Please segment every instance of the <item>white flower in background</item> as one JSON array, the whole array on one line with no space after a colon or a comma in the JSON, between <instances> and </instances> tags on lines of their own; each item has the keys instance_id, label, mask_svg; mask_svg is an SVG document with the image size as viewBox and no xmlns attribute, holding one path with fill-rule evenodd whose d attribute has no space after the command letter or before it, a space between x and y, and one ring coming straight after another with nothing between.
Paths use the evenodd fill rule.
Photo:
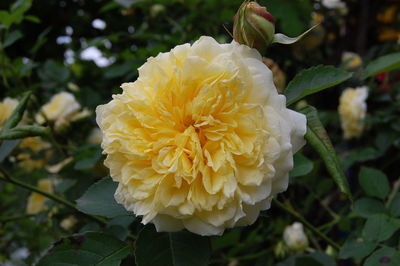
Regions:
<instances>
[{"instance_id":1,"label":"white flower in background","mask_svg":"<svg viewBox=\"0 0 400 266\"><path fill-rule=\"evenodd\" d=\"M304 251L308 246L308 239L304 231L302 223L296 222L291 225L286 227L283 234L283 238L284 242L286 245L291 251L298 252Z\"/></svg>"},{"instance_id":2,"label":"white flower in background","mask_svg":"<svg viewBox=\"0 0 400 266\"><path fill-rule=\"evenodd\" d=\"M368 95L368 88L364 86L365 87L359 87L355 89L351 88L344 90L339 100L339 105L338 110L340 117L341 121L341 125L345 139L348 139L360 137L363 131L364 127L364 120L366 116L367 107L366 102Z\"/></svg>"},{"instance_id":3,"label":"white flower in background","mask_svg":"<svg viewBox=\"0 0 400 266\"><path fill-rule=\"evenodd\" d=\"M81 107L75 98L73 94L66 92L60 92L52 97L49 102L42 107L39 113L35 117L36 121L40 124L44 123L46 121L45 117L50 121L55 123L56 127L64 123L69 121L73 115L79 111ZM43 113L45 116L44 118Z\"/></svg>"},{"instance_id":4,"label":"white flower in background","mask_svg":"<svg viewBox=\"0 0 400 266\"><path fill-rule=\"evenodd\" d=\"M92 22L92 27L93 27L100 30L104 30L106 28L106 24L105 21L104 21L100 19L94 19Z\"/></svg>"},{"instance_id":5,"label":"white flower in background","mask_svg":"<svg viewBox=\"0 0 400 266\"><path fill-rule=\"evenodd\" d=\"M97 66L100 67L105 67L111 64L115 61L115 58L108 58L104 57L102 53L97 47L92 46L87 48L81 52L80 56L82 60L94 61Z\"/></svg>"},{"instance_id":6,"label":"white flower in background","mask_svg":"<svg viewBox=\"0 0 400 266\"><path fill-rule=\"evenodd\" d=\"M96 107L97 122L103 132L102 148L107 156L105 163L118 186L115 196L116 200L137 215L143 216L142 223L154 223L158 231L177 231L184 228L199 235L221 235L225 228L253 224L261 211L270 208L272 196L287 189L288 183L288 173L293 167L293 154L305 144L306 120L305 115L286 109L286 97L278 94L273 81L272 73L262 61L262 57L256 50L237 43L220 44L210 37L202 37L192 45L186 44L177 46L169 52L150 58L139 69L139 77L135 82L122 84L123 94L115 95L110 103Z\"/></svg>"},{"instance_id":7,"label":"white flower in background","mask_svg":"<svg viewBox=\"0 0 400 266\"><path fill-rule=\"evenodd\" d=\"M57 44L61 45L63 44L67 44L71 43L72 39L70 36L58 36L56 40Z\"/></svg>"},{"instance_id":8,"label":"white flower in background","mask_svg":"<svg viewBox=\"0 0 400 266\"><path fill-rule=\"evenodd\" d=\"M4 123L9 117L17 106L18 106L19 102L18 100L11 98L6 97L1 103L0 101L0 129L2 128Z\"/></svg>"},{"instance_id":9,"label":"white flower in background","mask_svg":"<svg viewBox=\"0 0 400 266\"><path fill-rule=\"evenodd\" d=\"M20 247L22 248L19 248L13 252L12 252L10 256L11 260L17 261L18 260L23 260L27 258L28 258L29 254L29 250L25 247Z\"/></svg>"},{"instance_id":10,"label":"white flower in background","mask_svg":"<svg viewBox=\"0 0 400 266\"><path fill-rule=\"evenodd\" d=\"M68 64L73 64L75 62L74 55L74 51L70 49L66 49L64 53L65 63Z\"/></svg>"},{"instance_id":11,"label":"white flower in background","mask_svg":"<svg viewBox=\"0 0 400 266\"><path fill-rule=\"evenodd\" d=\"M0 265L5 266L19 266L26 265L26 263L24 261L25 259L29 257L30 254L28 249L26 247L22 247L13 251L10 255L10 260L8 261L1 261L2 264Z\"/></svg>"},{"instance_id":12,"label":"white flower in background","mask_svg":"<svg viewBox=\"0 0 400 266\"><path fill-rule=\"evenodd\" d=\"M327 8L331 9L335 9L346 8L346 3L340 0L322 0L322 5Z\"/></svg>"}]
</instances>

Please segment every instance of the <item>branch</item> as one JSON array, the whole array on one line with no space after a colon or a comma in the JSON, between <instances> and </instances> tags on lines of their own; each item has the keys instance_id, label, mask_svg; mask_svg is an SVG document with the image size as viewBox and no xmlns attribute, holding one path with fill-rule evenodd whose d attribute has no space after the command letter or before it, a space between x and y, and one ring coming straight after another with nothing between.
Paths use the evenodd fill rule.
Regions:
<instances>
[{"instance_id":1,"label":"branch","mask_svg":"<svg viewBox=\"0 0 400 266\"><path fill-rule=\"evenodd\" d=\"M0 168L0 176L1 174L0 180L13 184L26 189L40 194L58 203L60 203L73 209L76 210L76 208L75 204L69 201L68 200L54 194L43 191L35 186L33 186L24 182L14 178L4 171L4 170ZM105 219L95 216L87 214L85 214L85 215L98 222L102 224L107 224L107 222Z\"/></svg>"},{"instance_id":2,"label":"branch","mask_svg":"<svg viewBox=\"0 0 400 266\"><path fill-rule=\"evenodd\" d=\"M338 250L340 249L340 245L338 244L326 235L319 230L319 229L315 227L304 218L301 214L294 210L293 209L292 207L282 203L275 199L273 199L275 205L276 205L283 210L289 214L294 217L302 223L311 231L317 235L328 243L334 248Z\"/></svg>"}]
</instances>

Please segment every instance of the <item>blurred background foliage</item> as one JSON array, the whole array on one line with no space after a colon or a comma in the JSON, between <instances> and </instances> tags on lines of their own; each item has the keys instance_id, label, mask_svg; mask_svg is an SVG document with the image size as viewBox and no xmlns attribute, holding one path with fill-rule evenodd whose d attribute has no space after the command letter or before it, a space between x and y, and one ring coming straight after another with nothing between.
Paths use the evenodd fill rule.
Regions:
<instances>
[{"instance_id":1,"label":"blurred background foliage","mask_svg":"<svg viewBox=\"0 0 400 266\"><path fill-rule=\"evenodd\" d=\"M66 91L72 93L83 107L92 112L90 116L75 121L69 128L54 137L62 148L52 152L48 165L56 165L68 158L73 158L61 166L58 172L47 168L29 169L17 165L18 158L5 160L1 163L13 176L33 185L43 178L57 178L55 192L64 196L72 202L81 197L89 186L108 174L101 162L103 158L98 142L90 144L87 138L96 126L94 112L95 106L109 101L112 94L120 92L119 84L136 80L138 68L150 57L169 50L179 44L196 41L201 35L210 35L222 43L231 41L232 19L242 0L161 0L157 1L123 0L46 0L1 0L0 5L0 99L7 97L18 98L24 91L33 90L33 97L27 116L32 119L37 111L56 93ZM364 67L372 60L382 55L399 51L400 21L400 2L395 0L347 0L345 8L330 8L316 0L259 0L277 18L277 31L292 36L298 35L313 24L322 24L300 42L292 46L275 45L265 55L276 63L288 82L301 70L318 64L333 65L355 73L353 78L344 85L307 98L308 103L316 106L343 163L353 191L358 202L358 212L351 212L349 203L336 189L323 167L319 156L307 148L295 157L296 165L291 182L295 184L284 194L285 198L299 199L294 207L322 230L341 243L353 236L357 239L367 218L381 209L395 217L400 217L400 195L395 193L385 202L388 193L377 199L360 188L358 177L361 164L384 171L388 176L384 178L391 187L400 174L397 164L400 158L400 81L399 72L394 71L365 80L361 78ZM43 255L50 244L65 235L93 230L109 232L125 240L129 231L136 234L141 227L138 220L114 219L102 228L88 217L74 210L48 201L46 210L34 215L26 213L26 204L31 192L10 184L0 183L0 264L14 259L23 247L28 250L22 260L13 260L15 265L31 265ZM251 227L229 230L223 237L212 240L213 255L210 261L217 265L271 265L285 260L289 253L282 243L282 231L293 219L273 207ZM367 133L359 140L343 141L337 109L339 96L343 88L367 85L371 88L368 103ZM334 256L338 255L311 237L312 245L327 266L333 262L323 256L327 253ZM77 218L77 225L62 228L59 223L71 215ZM345 61L342 56L347 50L359 55L359 61ZM398 248L398 232L388 240L390 245ZM31 155L43 159L46 155L30 150ZM283 265L297 265L292 256ZM125 262L128 266L133 260L132 255ZM344 260L343 265L353 265L349 260ZM355 258L348 255L342 255L342 259Z\"/></svg>"}]
</instances>

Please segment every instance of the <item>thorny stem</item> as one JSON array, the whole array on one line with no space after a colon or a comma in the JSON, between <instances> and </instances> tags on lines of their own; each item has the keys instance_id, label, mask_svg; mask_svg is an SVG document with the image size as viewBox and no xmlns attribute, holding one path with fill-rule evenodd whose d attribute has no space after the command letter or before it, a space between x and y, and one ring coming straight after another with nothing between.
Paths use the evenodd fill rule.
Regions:
<instances>
[{"instance_id":1,"label":"thorny stem","mask_svg":"<svg viewBox=\"0 0 400 266\"><path fill-rule=\"evenodd\" d=\"M0 167L0 180L19 186L26 189L40 194L56 202L60 203L73 209L77 209L76 208L75 204L61 197L54 194L49 193L29 184L25 183L24 182L14 178L7 173L2 169ZM102 224L106 224L108 222L104 219L96 216L86 214L85 215L98 222Z\"/></svg>"},{"instance_id":2,"label":"thorny stem","mask_svg":"<svg viewBox=\"0 0 400 266\"><path fill-rule=\"evenodd\" d=\"M275 205L276 205L283 210L294 217L302 223L311 231L317 235L328 243L334 248L338 251L340 249L340 245L323 233L317 228L315 227L304 218L301 214L296 211L289 205L282 203L275 199L273 199Z\"/></svg>"}]
</instances>

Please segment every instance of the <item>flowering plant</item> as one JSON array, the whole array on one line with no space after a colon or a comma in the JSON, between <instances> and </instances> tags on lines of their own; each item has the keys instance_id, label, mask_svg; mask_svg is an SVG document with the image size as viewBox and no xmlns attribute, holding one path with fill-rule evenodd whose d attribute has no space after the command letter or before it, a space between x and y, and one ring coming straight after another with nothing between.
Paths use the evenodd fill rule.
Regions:
<instances>
[{"instance_id":1,"label":"flowering plant","mask_svg":"<svg viewBox=\"0 0 400 266\"><path fill-rule=\"evenodd\" d=\"M260 211L269 208L273 195L286 189L288 184L288 172L293 168L293 153L304 145L303 137L306 131L305 115L286 109L284 95L279 95L273 83L272 74L256 51L235 42L221 45L209 37L202 37L192 45L182 45L148 60L140 69L137 82L122 84L123 94L113 96L111 103L97 107L97 121L104 134L102 147L107 155L105 165L110 168L111 177L119 184L115 196L116 200L137 215L143 216L143 223L153 222L158 231L177 231L183 228L201 235L222 234L225 228L254 223Z\"/></svg>"},{"instance_id":2,"label":"flowering plant","mask_svg":"<svg viewBox=\"0 0 400 266\"><path fill-rule=\"evenodd\" d=\"M0 265L173 265L367 265L399 265L400 200L397 162L400 147L399 108L400 56L395 32L398 9L391 0L373 1L272 0L260 1L225 0L115 1L48 1L17 0L0 2Z\"/></svg>"}]
</instances>

